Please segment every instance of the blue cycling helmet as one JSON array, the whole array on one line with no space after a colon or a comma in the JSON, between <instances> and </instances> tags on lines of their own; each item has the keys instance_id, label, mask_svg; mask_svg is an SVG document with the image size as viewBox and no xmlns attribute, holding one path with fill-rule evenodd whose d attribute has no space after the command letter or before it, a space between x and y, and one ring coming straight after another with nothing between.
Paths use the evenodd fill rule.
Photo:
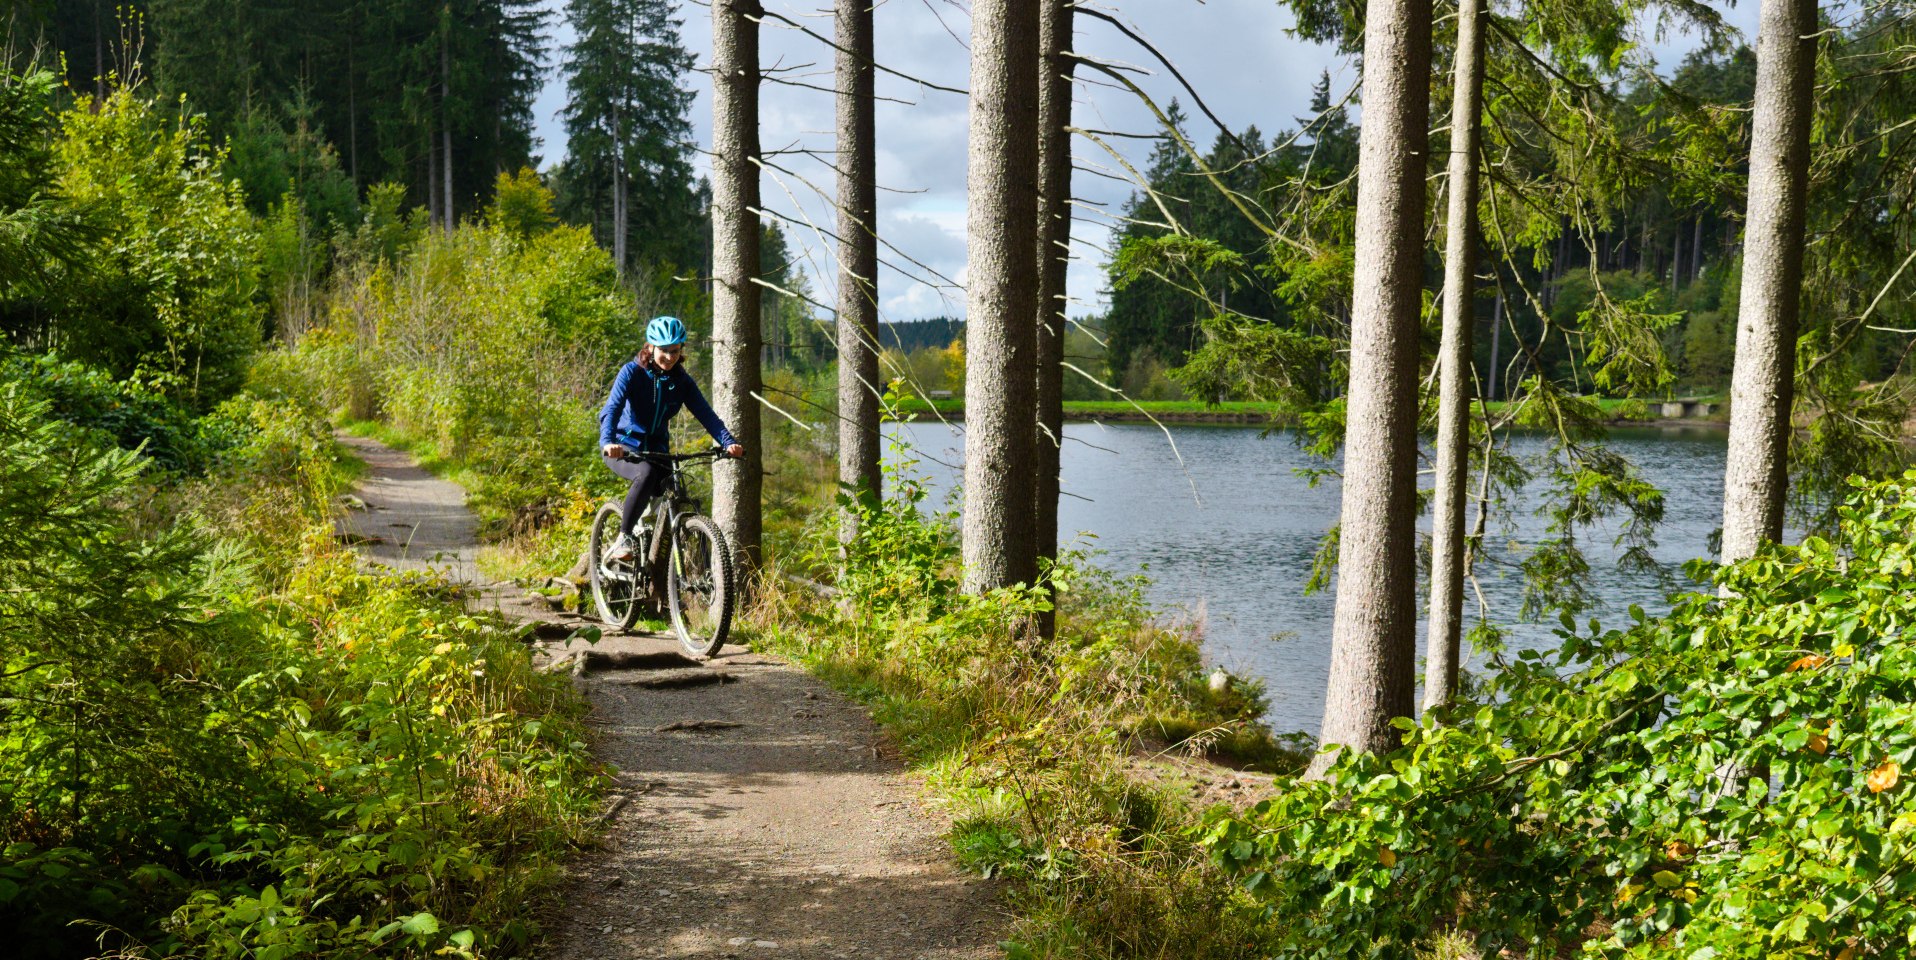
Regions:
<instances>
[{"instance_id":1,"label":"blue cycling helmet","mask_svg":"<svg viewBox=\"0 0 1916 960\"><path fill-rule=\"evenodd\" d=\"M684 343L687 335L685 325L678 319L671 316L659 316L649 322L646 332L646 339L649 344L660 346L676 345Z\"/></svg>"}]
</instances>

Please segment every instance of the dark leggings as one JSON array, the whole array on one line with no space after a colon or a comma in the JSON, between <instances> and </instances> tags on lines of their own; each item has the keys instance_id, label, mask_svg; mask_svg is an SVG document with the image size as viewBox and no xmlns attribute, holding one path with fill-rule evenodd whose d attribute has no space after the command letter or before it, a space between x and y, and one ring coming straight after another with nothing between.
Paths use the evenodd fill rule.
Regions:
<instances>
[{"instance_id":1,"label":"dark leggings","mask_svg":"<svg viewBox=\"0 0 1916 960\"><path fill-rule=\"evenodd\" d=\"M646 502L656 495L664 479L664 466L651 461L618 459L602 456L606 466L619 476L631 482L623 504L622 528L626 533L631 533Z\"/></svg>"}]
</instances>

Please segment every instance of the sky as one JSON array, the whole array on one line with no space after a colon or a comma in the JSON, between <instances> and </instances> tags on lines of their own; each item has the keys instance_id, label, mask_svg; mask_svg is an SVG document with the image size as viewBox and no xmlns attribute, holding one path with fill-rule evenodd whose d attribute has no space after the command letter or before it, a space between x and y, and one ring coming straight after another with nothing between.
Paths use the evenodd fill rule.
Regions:
<instances>
[{"instance_id":1,"label":"sky","mask_svg":"<svg viewBox=\"0 0 1916 960\"><path fill-rule=\"evenodd\" d=\"M879 236L899 251L881 250L880 302L882 320L893 321L964 315L964 293L948 282L964 280L967 113L965 98L880 72L876 122ZM1336 100L1358 80L1350 58L1290 35L1292 15L1278 0L1117 0L1099 6L1151 41L1234 131L1254 124L1267 135L1294 128L1307 111L1312 85L1328 70ZM827 92L768 81L761 92L761 148L788 172L768 171L762 185L764 207L792 220L784 225L813 298L829 303L836 287L832 244L809 224L831 229L833 172L803 150L830 151L833 141L833 96ZM967 86L969 14L965 0L875 0L875 51L879 64L949 88ZM1131 194L1131 186L1098 173L1123 175L1117 163L1096 143L1074 136L1074 197L1078 202L1067 291L1073 316L1098 313L1104 304L1103 269L1113 215ZM1218 132L1191 108L1190 100L1151 54L1107 23L1079 16L1072 48L1084 55L1146 68L1138 83L1161 105L1176 95L1192 117L1187 132L1203 146ZM833 50L825 44L768 17L761 35L761 63L769 75L830 88ZM1085 82L1098 76L1080 67L1073 110L1074 125L1146 135L1155 131L1151 113L1126 90ZM536 131L547 166L564 156L565 133L557 115L565 102L564 82L554 70L535 104ZM765 7L827 37L832 34L829 0L764 0ZM710 61L710 7L684 2L682 39L702 69ZM1639 42L1667 67L1674 65L1695 41L1645 21ZM701 71L685 78L697 96L691 117L698 144L710 144L710 78ZM1729 22L1753 38L1758 3L1711 0ZM1140 169L1153 144L1147 140L1106 137L1103 141ZM571 39L560 0L550 0L555 64ZM710 168L705 154L695 160L702 175Z\"/></svg>"}]
</instances>

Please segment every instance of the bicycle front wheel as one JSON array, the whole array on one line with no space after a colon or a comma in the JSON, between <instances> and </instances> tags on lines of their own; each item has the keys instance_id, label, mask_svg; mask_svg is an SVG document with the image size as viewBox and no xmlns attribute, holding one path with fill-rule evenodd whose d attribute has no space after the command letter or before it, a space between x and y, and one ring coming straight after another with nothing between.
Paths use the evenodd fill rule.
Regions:
<instances>
[{"instance_id":1,"label":"bicycle front wheel","mask_svg":"<svg viewBox=\"0 0 1916 960\"><path fill-rule=\"evenodd\" d=\"M729 547L715 522L704 516L692 515L683 518L674 532L667 582L669 608L675 631L685 649L696 656L710 657L720 649L727 638L734 605L733 572Z\"/></svg>"},{"instance_id":2,"label":"bicycle front wheel","mask_svg":"<svg viewBox=\"0 0 1916 960\"><path fill-rule=\"evenodd\" d=\"M643 605L641 601L643 593L638 558L622 561L610 561L606 556L617 539L622 519L622 510L619 504L606 504L597 512L592 526L588 557L592 590L599 617L606 626L622 631L629 631L640 617Z\"/></svg>"}]
</instances>

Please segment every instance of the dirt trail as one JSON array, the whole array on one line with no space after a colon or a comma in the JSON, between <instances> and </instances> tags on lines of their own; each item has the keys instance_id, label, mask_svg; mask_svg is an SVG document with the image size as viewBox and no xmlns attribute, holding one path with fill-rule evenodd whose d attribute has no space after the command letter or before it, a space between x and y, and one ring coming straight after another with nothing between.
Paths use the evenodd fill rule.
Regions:
<instances>
[{"instance_id":1,"label":"dirt trail","mask_svg":"<svg viewBox=\"0 0 1916 960\"><path fill-rule=\"evenodd\" d=\"M1006 922L991 886L952 868L937 819L920 806L918 789L888 754L865 712L784 661L730 647L707 663L684 662L669 636L608 636L594 648L554 641L543 649L548 658L579 658L586 669L577 679L590 702L599 755L620 770L602 844L572 862L544 956L553 960L758 957L864 960L972 960L996 956ZM522 619L583 626L578 619L532 607L505 585L480 583L474 563L473 524L460 487L430 476L400 452L364 438L341 437L370 466L359 492L368 509L348 512L341 533L384 540L360 544L368 559L403 567L442 569L479 587L480 604Z\"/></svg>"}]
</instances>

